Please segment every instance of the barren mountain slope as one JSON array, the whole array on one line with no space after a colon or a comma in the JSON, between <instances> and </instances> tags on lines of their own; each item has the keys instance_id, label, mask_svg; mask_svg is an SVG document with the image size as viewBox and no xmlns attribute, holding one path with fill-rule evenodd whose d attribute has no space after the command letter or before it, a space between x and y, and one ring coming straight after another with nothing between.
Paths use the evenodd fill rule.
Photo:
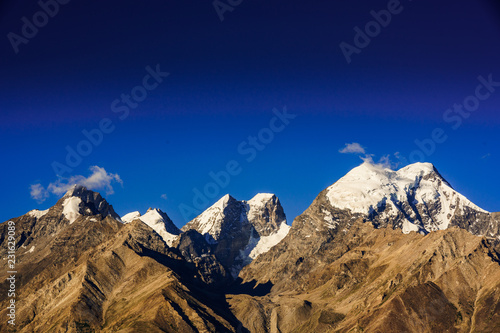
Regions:
<instances>
[{"instance_id":1,"label":"barren mountain slope","mask_svg":"<svg viewBox=\"0 0 500 333\"><path fill-rule=\"evenodd\" d=\"M399 230L385 229L376 229L369 223L356 222L327 252L318 252L313 255L316 264L305 270L299 268L305 262L296 261L297 271L302 272L303 276L298 284L288 280L294 287L273 289L270 294L262 297L251 297L244 295L232 295L227 297L234 313L251 332L458 332L500 332L500 263L498 256L485 239L456 228L433 232L425 236L414 233L406 235ZM262 271L271 263L255 262L242 271L245 280L251 280L253 272L260 279L264 275L279 285L280 276L274 277Z\"/></svg>"}]
</instances>

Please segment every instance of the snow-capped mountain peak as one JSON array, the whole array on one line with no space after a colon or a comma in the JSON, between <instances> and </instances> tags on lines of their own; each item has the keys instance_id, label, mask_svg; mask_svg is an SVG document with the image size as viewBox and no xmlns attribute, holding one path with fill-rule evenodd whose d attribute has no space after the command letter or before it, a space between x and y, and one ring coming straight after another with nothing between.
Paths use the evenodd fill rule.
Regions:
<instances>
[{"instance_id":1,"label":"snow-capped mountain peak","mask_svg":"<svg viewBox=\"0 0 500 333\"><path fill-rule=\"evenodd\" d=\"M223 209L228 206L228 205L237 201L235 198L228 194L227 194L222 197L215 203L210 207L216 208Z\"/></svg>"},{"instance_id":2,"label":"snow-capped mountain peak","mask_svg":"<svg viewBox=\"0 0 500 333\"><path fill-rule=\"evenodd\" d=\"M217 242L221 237L224 228L229 225L252 224L260 236L266 236L279 229L281 222L286 221L285 215L277 197L273 194L267 193L259 193L248 201L238 201L228 194L224 196L193 220L186 225L182 230L194 229L207 237L208 242ZM279 217L274 216L278 213Z\"/></svg>"},{"instance_id":3,"label":"snow-capped mountain peak","mask_svg":"<svg viewBox=\"0 0 500 333\"><path fill-rule=\"evenodd\" d=\"M236 222L243 222L241 214L238 210L241 210L241 203L228 194L226 194L215 203L190 222L181 229L184 231L191 229L195 229L206 238L209 243L215 243L220 239L224 224Z\"/></svg>"},{"instance_id":4,"label":"snow-capped mountain peak","mask_svg":"<svg viewBox=\"0 0 500 333\"><path fill-rule=\"evenodd\" d=\"M159 209L155 208L149 208L145 214L141 215L139 211L135 211L127 214L122 217L122 221L125 223L129 223L134 220L138 219L149 226L159 234L167 244L168 246L172 246L175 241L180 233L180 231L174 224L168 216L168 215Z\"/></svg>"},{"instance_id":5,"label":"snow-capped mountain peak","mask_svg":"<svg viewBox=\"0 0 500 333\"><path fill-rule=\"evenodd\" d=\"M221 259L221 263L236 277L242 267L260 254L265 252L278 243L288 234L289 227L286 223L286 218L278 198L274 194L260 193L248 201L239 201L227 194L197 217L183 227L182 231L197 230L213 248L216 255Z\"/></svg>"},{"instance_id":6,"label":"snow-capped mountain peak","mask_svg":"<svg viewBox=\"0 0 500 333\"><path fill-rule=\"evenodd\" d=\"M274 197L276 197L274 194L270 193L258 193L251 199L247 201L249 204L254 205L263 205Z\"/></svg>"},{"instance_id":7,"label":"snow-capped mountain peak","mask_svg":"<svg viewBox=\"0 0 500 333\"><path fill-rule=\"evenodd\" d=\"M432 163L424 162L418 162L406 166L401 168L397 172L401 174L406 174L406 173L414 175L415 174L427 174L431 173L436 172L436 169ZM363 163L366 164L370 164L368 163Z\"/></svg>"},{"instance_id":8,"label":"snow-capped mountain peak","mask_svg":"<svg viewBox=\"0 0 500 333\"><path fill-rule=\"evenodd\" d=\"M123 222L124 223L129 223L136 219L140 218L141 215L139 211L133 211L135 212L131 212L121 217L121 219Z\"/></svg>"},{"instance_id":9,"label":"snow-capped mountain peak","mask_svg":"<svg viewBox=\"0 0 500 333\"><path fill-rule=\"evenodd\" d=\"M349 209L352 213L365 215L378 220L384 220L402 218L404 223L402 227L404 232L415 231L429 231L447 229L455 215L464 215L468 209L483 213L488 213L471 202L465 197L453 189L449 183L443 178L431 163L418 163L412 164L395 171L365 162L359 166L353 169L338 181L327 189L326 195L330 204L334 207L341 209Z\"/></svg>"}]
</instances>

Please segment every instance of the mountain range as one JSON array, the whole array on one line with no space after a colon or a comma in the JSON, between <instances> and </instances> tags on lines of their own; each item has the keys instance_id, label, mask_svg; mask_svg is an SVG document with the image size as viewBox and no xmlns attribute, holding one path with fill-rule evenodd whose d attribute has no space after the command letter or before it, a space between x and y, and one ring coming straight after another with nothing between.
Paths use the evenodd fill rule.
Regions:
<instances>
[{"instance_id":1,"label":"mountain range","mask_svg":"<svg viewBox=\"0 0 500 333\"><path fill-rule=\"evenodd\" d=\"M45 211L34 210L11 220L16 226L16 329L20 332L362 332L500 332L500 213L486 212L452 188L431 163L415 163L395 171L365 162L319 193L310 206L289 225L279 198L273 194L261 193L244 202L227 194L179 230L162 210L151 208L143 215L135 211L120 217L101 195L77 184L53 206ZM0 291L1 315L6 319L8 302L7 223L1 223L0 236L2 262ZM0 322L0 331L8 331L7 320Z\"/></svg>"}]
</instances>

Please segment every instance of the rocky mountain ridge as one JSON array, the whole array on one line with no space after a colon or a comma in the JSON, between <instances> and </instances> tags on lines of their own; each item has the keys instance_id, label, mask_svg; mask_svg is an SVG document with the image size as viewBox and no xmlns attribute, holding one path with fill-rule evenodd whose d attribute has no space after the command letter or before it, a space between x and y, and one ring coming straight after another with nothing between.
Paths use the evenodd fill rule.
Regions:
<instances>
[{"instance_id":1,"label":"rocky mountain ridge","mask_svg":"<svg viewBox=\"0 0 500 333\"><path fill-rule=\"evenodd\" d=\"M320 193L306 211L295 219L290 228L278 198L272 194L259 194L247 201L239 201L226 195L179 231L165 212L151 208L143 215L136 212L119 217L101 195L76 185L52 207L44 211L33 210L13 220L16 225L16 249L18 276L18 327L20 332L310 332L500 332L500 255L499 237L500 214L486 212L455 191L431 164L416 164L394 171L363 164ZM0 315L5 316L7 297L6 268L0 271ZM0 256L6 257L6 222L0 225ZM2 321L0 330L6 330L6 324Z\"/></svg>"},{"instance_id":2,"label":"rocky mountain ridge","mask_svg":"<svg viewBox=\"0 0 500 333\"><path fill-rule=\"evenodd\" d=\"M257 258L246 273L244 269L241 276L245 279L249 276L262 283L274 276L276 281L276 288L287 288L290 283L298 285L303 281L311 267L307 265L295 265L296 262L314 262L319 259L314 254L325 252L333 242L343 242L353 225L361 222L370 224L377 229L391 228L407 233L414 231L425 235L441 229L445 230L454 226L468 231L474 235L488 237L495 245L500 240L500 221L497 214L487 212L478 207L454 190L430 163L417 163L401 169L397 172L366 163L363 163L331 186L322 191L304 213L296 217L287 236L268 252ZM344 251L337 254L328 253L329 261L337 255L342 256Z\"/></svg>"}]
</instances>

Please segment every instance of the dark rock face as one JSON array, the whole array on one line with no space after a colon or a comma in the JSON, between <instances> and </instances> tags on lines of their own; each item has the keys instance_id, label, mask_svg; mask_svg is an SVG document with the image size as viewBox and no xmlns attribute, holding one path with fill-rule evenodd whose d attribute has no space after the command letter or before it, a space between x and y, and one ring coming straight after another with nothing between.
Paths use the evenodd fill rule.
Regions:
<instances>
[{"instance_id":1,"label":"dark rock face","mask_svg":"<svg viewBox=\"0 0 500 333\"><path fill-rule=\"evenodd\" d=\"M273 194L271 195L259 195L247 202L246 202L247 218L254 228L258 236L268 236L276 232L284 221L286 221L286 216L283 208L277 196Z\"/></svg>"},{"instance_id":2,"label":"dark rock face","mask_svg":"<svg viewBox=\"0 0 500 333\"><path fill-rule=\"evenodd\" d=\"M253 228L246 218L245 213L246 212L244 204L229 196L227 200L220 211L212 213L208 217L208 223L212 224L210 232L204 234L207 244L212 248L210 252L214 254L217 259L226 269L229 273L236 266L241 265L241 260L238 259L240 252L248 243L250 235L253 231ZM201 225L200 221L195 219L184 227L183 230L194 230L201 231L205 226Z\"/></svg>"},{"instance_id":3,"label":"dark rock face","mask_svg":"<svg viewBox=\"0 0 500 333\"><path fill-rule=\"evenodd\" d=\"M219 287L223 286L229 282L231 278L225 270L223 265L219 262L218 258L214 255L212 245L207 242L204 236L203 236L195 230L188 230L181 234L175 246L186 261L195 265L203 281L208 284Z\"/></svg>"},{"instance_id":4,"label":"dark rock face","mask_svg":"<svg viewBox=\"0 0 500 333\"><path fill-rule=\"evenodd\" d=\"M205 237L195 230L188 230L181 234L176 245L176 247L187 260L190 260L192 258L200 257L205 254L212 254L212 249L209 244L206 240Z\"/></svg>"},{"instance_id":5,"label":"dark rock face","mask_svg":"<svg viewBox=\"0 0 500 333\"><path fill-rule=\"evenodd\" d=\"M225 237L233 232L238 232L248 221L245 217L245 207L243 203L238 201L229 195L226 195L200 215L185 225L181 230L183 231L192 230L196 230L205 236L207 242L214 244L220 241L220 239Z\"/></svg>"},{"instance_id":6,"label":"dark rock face","mask_svg":"<svg viewBox=\"0 0 500 333\"><path fill-rule=\"evenodd\" d=\"M66 193L64 197L59 200L56 206L62 205L67 197L76 197L80 198L82 202L80 205L80 214L86 216L91 216L99 214L105 217L109 215L110 216L120 221L120 217L116 213L113 208L99 193L87 189L83 186L77 185L75 187Z\"/></svg>"}]
</instances>

